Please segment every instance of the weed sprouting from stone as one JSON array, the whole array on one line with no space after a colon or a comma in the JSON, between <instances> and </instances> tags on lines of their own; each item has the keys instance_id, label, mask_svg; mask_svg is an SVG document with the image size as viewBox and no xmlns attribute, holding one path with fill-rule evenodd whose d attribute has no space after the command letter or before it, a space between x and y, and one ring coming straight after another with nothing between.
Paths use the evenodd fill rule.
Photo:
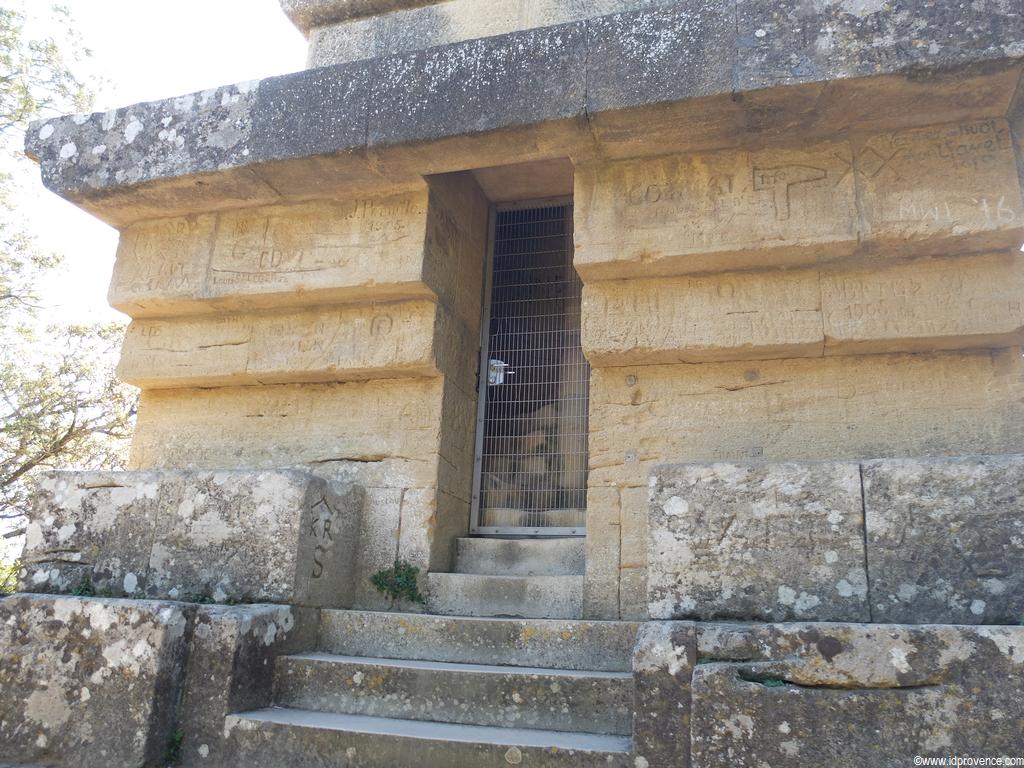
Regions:
<instances>
[{"instance_id":1,"label":"weed sprouting from stone","mask_svg":"<svg viewBox=\"0 0 1024 768\"><path fill-rule=\"evenodd\" d=\"M184 736L183 732L180 728L175 730L172 734L168 744L165 760L166 766L173 766L178 764L180 760Z\"/></svg>"},{"instance_id":2,"label":"weed sprouting from stone","mask_svg":"<svg viewBox=\"0 0 1024 768\"><path fill-rule=\"evenodd\" d=\"M96 589L90 577L86 575L82 577L78 584L72 589L71 593L73 596L84 597L91 597L96 596Z\"/></svg>"},{"instance_id":3,"label":"weed sprouting from stone","mask_svg":"<svg viewBox=\"0 0 1024 768\"><path fill-rule=\"evenodd\" d=\"M186 593L179 598L181 602L200 604L212 604L216 602L214 598L210 595L205 593Z\"/></svg>"},{"instance_id":4,"label":"weed sprouting from stone","mask_svg":"<svg viewBox=\"0 0 1024 768\"><path fill-rule=\"evenodd\" d=\"M376 589L388 597L392 605L398 600L406 600L419 604L425 604L426 600L418 588L417 578L420 569L403 560L396 559L392 567L380 570L371 577L371 582Z\"/></svg>"},{"instance_id":5,"label":"weed sprouting from stone","mask_svg":"<svg viewBox=\"0 0 1024 768\"><path fill-rule=\"evenodd\" d=\"M92 597L111 598L116 597L115 593L109 588L96 589L90 576L85 575L71 591L72 596L85 597ZM134 595L128 597L135 599L139 599Z\"/></svg>"}]
</instances>

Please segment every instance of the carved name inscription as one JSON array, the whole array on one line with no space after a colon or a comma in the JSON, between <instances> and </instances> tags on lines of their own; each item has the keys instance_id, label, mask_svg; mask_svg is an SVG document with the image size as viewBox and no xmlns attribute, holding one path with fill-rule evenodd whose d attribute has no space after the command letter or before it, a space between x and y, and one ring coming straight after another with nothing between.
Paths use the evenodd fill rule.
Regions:
<instances>
[{"instance_id":1,"label":"carved name inscription","mask_svg":"<svg viewBox=\"0 0 1024 768\"><path fill-rule=\"evenodd\" d=\"M784 231L795 212L805 217L801 225L815 231L823 228L822 218L832 223L837 201L833 199L835 184L827 184L831 172L836 174L836 162L819 163L807 162L773 163L774 158L739 153L679 158L650 163L656 167L625 174L620 210L623 221L631 226L648 228L670 226L693 244L706 244L740 238L759 232ZM731 234L728 228L740 228Z\"/></svg>"},{"instance_id":2,"label":"carved name inscription","mask_svg":"<svg viewBox=\"0 0 1024 768\"><path fill-rule=\"evenodd\" d=\"M299 372L381 369L391 371L414 366L430 368L432 364L434 305L424 302L411 302L379 308L350 308L342 310L281 316L277 318L262 320L256 324L246 369L252 375L292 370Z\"/></svg>"},{"instance_id":3,"label":"carved name inscription","mask_svg":"<svg viewBox=\"0 0 1024 768\"><path fill-rule=\"evenodd\" d=\"M121 235L111 288L111 301L115 306L129 297L162 294L174 296L186 296L200 289L208 258L209 243L214 230L215 218L208 216L171 219L145 223L128 228Z\"/></svg>"},{"instance_id":4,"label":"carved name inscription","mask_svg":"<svg viewBox=\"0 0 1024 768\"><path fill-rule=\"evenodd\" d=\"M844 256L857 249L855 190L854 178L848 171L850 150L847 144L826 143L808 150L768 149L754 152L738 150L615 161L577 169L574 215L575 263L584 281L634 276L642 264L647 275L729 271L776 263L809 264L824 256Z\"/></svg>"},{"instance_id":5,"label":"carved name inscription","mask_svg":"<svg viewBox=\"0 0 1024 768\"><path fill-rule=\"evenodd\" d=\"M669 227L672 236L695 246L747 240L753 237L810 235L845 230L845 219L853 213L853 182L843 178L843 145L824 145L811 151L773 150L752 153L737 151L618 163L604 181L617 190L614 206L623 225L645 228Z\"/></svg>"},{"instance_id":6,"label":"carved name inscription","mask_svg":"<svg viewBox=\"0 0 1024 768\"><path fill-rule=\"evenodd\" d=\"M1005 119L994 118L877 135L840 143L823 143L807 149L738 150L615 161L577 169L575 217L576 265L584 281L645 275L726 272L760 267L810 265L884 247L886 255L951 255L942 242L950 238L971 238L968 249L978 252L1019 245L1024 228L1024 207L1009 128Z\"/></svg>"},{"instance_id":7,"label":"carved name inscription","mask_svg":"<svg viewBox=\"0 0 1024 768\"><path fill-rule=\"evenodd\" d=\"M421 278L426 221L426 191L385 198L255 208L196 217L147 222L127 228L122 234L110 292L110 303L134 316L161 313L161 306L202 299L346 288L416 282Z\"/></svg>"},{"instance_id":8,"label":"carved name inscription","mask_svg":"<svg viewBox=\"0 0 1024 768\"><path fill-rule=\"evenodd\" d=\"M961 236L973 233L1024 227L1024 212L1009 127L1004 119L992 119L938 126L873 137L858 148L853 167L860 177L864 212L872 239L894 239L916 236Z\"/></svg>"},{"instance_id":9,"label":"carved name inscription","mask_svg":"<svg viewBox=\"0 0 1024 768\"><path fill-rule=\"evenodd\" d=\"M214 245L209 275L212 285L285 282L306 273L336 270L366 271L388 246L410 236L418 226L422 230L426 207L411 196L381 200L362 199L332 206L321 204L302 210L267 210L230 212L221 215L218 235Z\"/></svg>"},{"instance_id":10,"label":"carved name inscription","mask_svg":"<svg viewBox=\"0 0 1024 768\"><path fill-rule=\"evenodd\" d=\"M605 282L587 285L584 291L583 345L588 357L599 364L607 364L610 357L644 358L647 362L663 357L665 362L690 359L727 358L744 349L793 347L793 354L800 354L796 347L816 344L819 354L822 341L819 290L817 272L803 271L785 274L724 275L705 278L674 278ZM658 350L669 355L651 355Z\"/></svg>"},{"instance_id":11,"label":"carved name inscription","mask_svg":"<svg viewBox=\"0 0 1024 768\"><path fill-rule=\"evenodd\" d=\"M1006 334L1006 344L1011 345L1024 324L1024 266L1015 256L996 255L918 262L878 269L822 274L822 304L825 317L825 330L828 337L850 341L888 338L895 339L913 337L925 338L943 336L953 339L960 336Z\"/></svg>"},{"instance_id":12,"label":"carved name inscription","mask_svg":"<svg viewBox=\"0 0 1024 768\"><path fill-rule=\"evenodd\" d=\"M433 334L436 306L429 302L405 302L380 308L360 307L281 314L134 322L129 328L118 373L125 381L144 387L227 384L252 382L327 381L397 375L429 375L434 371Z\"/></svg>"},{"instance_id":13,"label":"carved name inscription","mask_svg":"<svg viewBox=\"0 0 1024 768\"><path fill-rule=\"evenodd\" d=\"M324 575L325 567L324 562L334 541L334 537L331 530L334 520L334 512L325 496L312 505L310 512L310 518L308 534L315 542L312 556L311 577L318 580Z\"/></svg>"}]
</instances>

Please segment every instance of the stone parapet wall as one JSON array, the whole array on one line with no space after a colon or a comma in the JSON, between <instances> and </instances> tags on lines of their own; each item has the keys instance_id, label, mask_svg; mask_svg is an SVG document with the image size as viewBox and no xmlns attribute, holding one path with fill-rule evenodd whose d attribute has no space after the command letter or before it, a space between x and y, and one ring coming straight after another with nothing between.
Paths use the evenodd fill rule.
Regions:
<instances>
[{"instance_id":1,"label":"stone parapet wall","mask_svg":"<svg viewBox=\"0 0 1024 768\"><path fill-rule=\"evenodd\" d=\"M1024 670L1024 627L992 625L823 623L738 623L654 621L638 625L632 656L633 719L630 764L642 768L712 768L731 762L798 768L810 762L841 766L910 764L915 756L1018 756L1024 718L1018 683ZM0 600L0 755L0 761L61 766L166 764L172 740L179 742L181 766L236 766L241 755L234 714L270 706L274 701L274 677L281 655L300 654L308 661L317 645L317 610L276 605L198 606L179 603L40 595L16 595ZM561 643L546 645L528 621L509 628L494 620L492 643L511 632L525 645L538 644L518 660L535 662L539 647L557 655L567 652ZM379 638L369 631L351 641L377 654L381 642L403 645L404 652L434 654L415 633ZM357 754L371 766L378 752L371 747ZM495 650L487 641L473 648L486 656ZM586 630L605 634L600 624Z\"/></svg>"},{"instance_id":2,"label":"stone parapet wall","mask_svg":"<svg viewBox=\"0 0 1024 768\"><path fill-rule=\"evenodd\" d=\"M963 624L1020 624L1024 617L1024 455L937 459L886 459L867 462L848 462L673 465L656 468L651 476L647 567L650 617L658 619L796 620Z\"/></svg>"},{"instance_id":3,"label":"stone parapet wall","mask_svg":"<svg viewBox=\"0 0 1024 768\"><path fill-rule=\"evenodd\" d=\"M634 657L638 728L644 729L645 715L656 715L657 726L634 732L635 764L649 768L709 768L729 764L800 768L807 765L912 765L915 757L1021 757L1020 735L1024 720L1018 689L1024 663L1024 627L935 625L923 626L828 623L731 624L669 622L643 625Z\"/></svg>"},{"instance_id":4,"label":"stone parapet wall","mask_svg":"<svg viewBox=\"0 0 1024 768\"><path fill-rule=\"evenodd\" d=\"M353 483L331 482L294 470L206 471L148 471L128 472L52 472L41 476L29 519L19 581L21 590L66 593L85 587L101 593L165 599L278 602L333 607L350 606L356 591L359 551L359 535L365 491Z\"/></svg>"},{"instance_id":5,"label":"stone parapet wall","mask_svg":"<svg viewBox=\"0 0 1024 768\"><path fill-rule=\"evenodd\" d=\"M270 705L275 658L280 654L305 651L315 645L317 611L279 605L199 606L177 602L16 594L0 601L0 761L74 768L81 766L166 766L176 752L183 765L227 765L231 757L224 752L224 720L228 713Z\"/></svg>"},{"instance_id":6,"label":"stone parapet wall","mask_svg":"<svg viewBox=\"0 0 1024 768\"><path fill-rule=\"evenodd\" d=\"M175 713L183 687L183 678L195 606L166 602L87 599L38 595L13 595L0 600L0 742L0 758L14 762L66 766L103 765L132 766L155 765L165 758L175 724Z\"/></svg>"}]
</instances>

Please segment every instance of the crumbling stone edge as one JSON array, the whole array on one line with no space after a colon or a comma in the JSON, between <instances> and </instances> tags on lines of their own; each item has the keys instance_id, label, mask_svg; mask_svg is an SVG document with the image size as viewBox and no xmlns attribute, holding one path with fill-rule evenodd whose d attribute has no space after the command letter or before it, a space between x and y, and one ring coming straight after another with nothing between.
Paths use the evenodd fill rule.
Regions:
<instances>
[{"instance_id":1,"label":"crumbling stone edge","mask_svg":"<svg viewBox=\"0 0 1024 768\"><path fill-rule=\"evenodd\" d=\"M915 757L962 755L1017 756L1020 750L1019 727L1024 711L1018 688L1024 669L1024 626L886 625L851 623L727 623L670 621L641 624L634 651L634 765L638 768L686 768L690 766L743 765L912 765Z\"/></svg>"}]
</instances>

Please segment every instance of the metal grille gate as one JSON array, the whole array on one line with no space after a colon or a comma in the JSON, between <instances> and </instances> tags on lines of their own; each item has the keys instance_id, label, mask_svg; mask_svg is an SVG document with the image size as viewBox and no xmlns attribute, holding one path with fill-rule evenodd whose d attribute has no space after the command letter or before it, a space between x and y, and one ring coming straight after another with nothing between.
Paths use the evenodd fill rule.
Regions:
<instances>
[{"instance_id":1,"label":"metal grille gate","mask_svg":"<svg viewBox=\"0 0 1024 768\"><path fill-rule=\"evenodd\" d=\"M530 207L499 208L492 221L493 260L490 264L485 315L488 320L482 346L472 532L483 534L542 535L584 535L585 529L587 462L587 427L590 367L582 353L580 341L581 282L572 265L571 205L564 203Z\"/></svg>"}]
</instances>

